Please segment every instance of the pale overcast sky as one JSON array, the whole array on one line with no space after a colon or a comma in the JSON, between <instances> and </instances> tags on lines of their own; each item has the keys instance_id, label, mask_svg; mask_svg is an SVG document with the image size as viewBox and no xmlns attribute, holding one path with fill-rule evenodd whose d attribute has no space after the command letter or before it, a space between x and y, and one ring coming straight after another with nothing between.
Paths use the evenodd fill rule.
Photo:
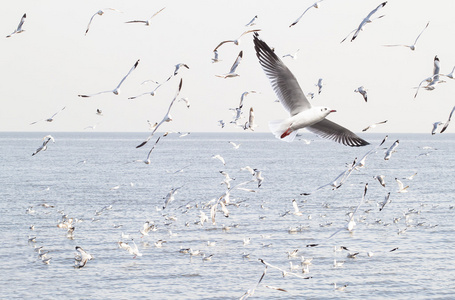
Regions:
<instances>
[{"instance_id":1,"label":"pale overcast sky","mask_svg":"<svg viewBox=\"0 0 455 300\"><path fill-rule=\"evenodd\" d=\"M148 131L147 119L155 123L162 119L177 89L179 78L184 78L180 97L188 97L191 105L189 110L183 102L176 103L171 111L174 121L163 125L159 131L244 131L229 123L233 116L229 109L238 106L242 92L253 90L261 93L247 96L243 110L246 118L250 107L254 107L259 132L268 132L268 121L285 118L287 114L279 103L255 55L251 34L243 36L239 45L225 44L219 50L220 63L211 63L213 49L223 40L236 38L247 29L261 29L260 36L279 56L299 50L297 59L283 58L300 83L305 93L318 91L315 85L320 77L324 84L321 94L310 100L314 105L324 105L338 111L327 117L357 133L372 123L388 120L387 124L376 127L369 132L431 132L432 122L445 122L455 102L455 81L438 84L434 91L421 90L414 100L415 87L424 79L432 75L434 55L439 56L442 74L448 74L455 65L455 28L454 24L455 0L391 0L376 14L385 16L367 25L354 42L339 43L351 30L355 29L366 15L382 2L375 0L323 0L318 9L312 7L294 28L288 26L315 1L214 1L82 1L74 2L51 0L46 1L26 0L8 2L1 11L0 25L2 57L0 61L0 103L0 131L90 131L85 127L97 124L95 131ZM140 83L149 79L162 81L174 72L174 65L185 62L191 69L184 69L159 89L156 96L147 95L134 100L127 98L152 90L154 85ZM114 89L138 58L140 63L123 84L119 95L105 94L90 98L79 98L77 94L89 94ZM241 77L224 79L214 76L228 72L241 49L245 53L237 70ZM414 51L404 47L383 47L387 44L411 44L428 22L429 26L420 38ZM163 11L152 19L151 26L124 23L131 20L148 18L164 7ZM88 34L84 34L91 16L103 8L116 8L124 13L108 11L102 16L95 15ZM17 26L24 12L28 15L23 26L24 32L5 39ZM353 90L362 85L368 90L368 104ZM48 118L64 107L52 123L42 121L30 126L35 121ZM255 15L259 16L254 27L244 27ZM221 119L227 123L223 130L216 124ZM103 116L96 115L96 109L103 110ZM454 132L455 126L446 130Z\"/></svg>"}]
</instances>

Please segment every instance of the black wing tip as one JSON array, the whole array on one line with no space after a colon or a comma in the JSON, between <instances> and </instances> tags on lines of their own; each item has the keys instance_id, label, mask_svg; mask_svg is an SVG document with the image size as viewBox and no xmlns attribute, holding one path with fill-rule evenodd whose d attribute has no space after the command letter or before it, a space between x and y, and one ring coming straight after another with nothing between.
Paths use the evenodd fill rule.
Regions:
<instances>
[{"instance_id":1,"label":"black wing tip","mask_svg":"<svg viewBox=\"0 0 455 300\"><path fill-rule=\"evenodd\" d=\"M146 141L145 141L140 144L141 145L136 146L136 148L139 148L143 146L148 142Z\"/></svg>"}]
</instances>

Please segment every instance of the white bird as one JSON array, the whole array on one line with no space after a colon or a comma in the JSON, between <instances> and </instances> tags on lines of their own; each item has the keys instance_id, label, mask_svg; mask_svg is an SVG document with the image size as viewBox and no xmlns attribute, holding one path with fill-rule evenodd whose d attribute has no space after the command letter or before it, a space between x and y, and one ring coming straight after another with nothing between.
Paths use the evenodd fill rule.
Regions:
<instances>
[{"instance_id":1,"label":"white bird","mask_svg":"<svg viewBox=\"0 0 455 300\"><path fill-rule=\"evenodd\" d=\"M455 106L454 106L450 114L448 119L445 124L444 124L442 129L441 129L440 133L443 133L447 128L449 126L452 115L453 114L455 110Z\"/></svg>"},{"instance_id":2,"label":"white bird","mask_svg":"<svg viewBox=\"0 0 455 300\"><path fill-rule=\"evenodd\" d=\"M392 145L386 152L385 155L384 160L389 160L392 154L393 153L394 153L396 148L399 144L399 140L396 140Z\"/></svg>"},{"instance_id":3,"label":"white bird","mask_svg":"<svg viewBox=\"0 0 455 300\"><path fill-rule=\"evenodd\" d=\"M231 141L229 142L233 147L233 148L237 150L237 148L238 150L241 144L237 144Z\"/></svg>"},{"instance_id":4,"label":"white bird","mask_svg":"<svg viewBox=\"0 0 455 300\"><path fill-rule=\"evenodd\" d=\"M135 257L132 258L136 258L137 256L141 256L143 255L139 252L138 248L133 239L132 240L134 246L129 245L128 243L122 242L118 242L119 247L127 251Z\"/></svg>"},{"instance_id":5,"label":"white bird","mask_svg":"<svg viewBox=\"0 0 455 300\"><path fill-rule=\"evenodd\" d=\"M120 92L120 87L125 80L131 73L132 71L136 69L140 60L138 59L133 66L129 71L126 76L123 77L123 78L114 90L104 91L89 95L84 95L86 94L77 95L80 97L90 97L101 94L106 93L112 93L116 95L118 95Z\"/></svg>"},{"instance_id":6,"label":"white bird","mask_svg":"<svg viewBox=\"0 0 455 300\"><path fill-rule=\"evenodd\" d=\"M142 96L147 95L155 96L157 92L158 88L159 88L163 85L161 84L160 84L156 86L152 91L143 93L139 95L135 96L132 96L127 99L135 99Z\"/></svg>"},{"instance_id":7,"label":"white bird","mask_svg":"<svg viewBox=\"0 0 455 300\"><path fill-rule=\"evenodd\" d=\"M212 156L212 158L220 160L223 164L224 165L226 165L226 163L224 159L221 155L217 154L217 155Z\"/></svg>"},{"instance_id":8,"label":"white bird","mask_svg":"<svg viewBox=\"0 0 455 300\"><path fill-rule=\"evenodd\" d=\"M378 10L386 5L387 1L386 1L382 3L373 10L362 20L353 36L351 40L351 42L355 39L362 29L366 24L371 22L371 18L373 14L375 14Z\"/></svg>"},{"instance_id":9,"label":"white bird","mask_svg":"<svg viewBox=\"0 0 455 300\"><path fill-rule=\"evenodd\" d=\"M156 16L159 13L165 9L165 7L163 8L151 16L149 19L145 20L135 20L124 22L127 23L142 23L146 26L150 26L152 18Z\"/></svg>"},{"instance_id":10,"label":"white bird","mask_svg":"<svg viewBox=\"0 0 455 300\"><path fill-rule=\"evenodd\" d=\"M346 262L344 261L336 261L336 259L334 259L333 266L335 268L337 268L343 266L343 264Z\"/></svg>"},{"instance_id":11,"label":"white bird","mask_svg":"<svg viewBox=\"0 0 455 300\"><path fill-rule=\"evenodd\" d=\"M300 216L304 214L300 211L300 210L298 206L297 202L294 198L292 201L292 203L294 210L293 214L297 216Z\"/></svg>"},{"instance_id":12,"label":"white bird","mask_svg":"<svg viewBox=\"0 0 455 300\"><path fill-rule=\"evenodd\" d=\"M222 61L219 59L219 55L217 50L215 50L214 52L213 50L214 57L212 59L212 63L216 63Z\"/></svg>"},{"instance_id":13,"label":"white bird","mask_svg":"<svg viewBox=\"0 0 455 300\"><path fill-rule=\"evenodd\" d=\"M245 300L250 296L254 295L255 290L256 290L263 279L267 271L267 265L266 265L262 275L257 283L253 288L249 289L241 296L239 300Z\"/></svg>"},{"instance_id":14,"label":"white bird","mask_svg":"<svg viewBox=\"0 0 455 300\"><path fill-rule=\"evenodd\" d=\"M289 57L295 60L297 59L297 53L298 53L300 49L297 49L295 53L294 51L294 54L290 54L290 53L283 55L282 58L287 57Z\"/></svg>"},{"instance_id":15,"label":"white bird","mask_svg":"<svg viewBox=\"0 0 455 300\"><path fill-rule=\"evenodd\" d=\"M433 126L431 133L432 135L436 134L436 131L438 127L439 126L443 124L442 122L435 122L434 121Z\"/></svg>"},{"instance_id":16,"label":"white bird","mask_svg":"<svg viewBox=\"0 0 455 300\"><path fill-rule=\"evenodd\" d=\"M421 81L416 89L416 92L414 96L415 99L417 95L419 90L423 83L428 82L426 83L428 84L423 87L424 88L428 90L434 90L435 88L435 84L439 82L440 82L439 77L439 76L444 74L439 74L440 68L440 61L436 54L434 58L433 65L433 75L429 77L424 79Z\"/></svg>"},{"instance_id":17,"label":"white bird","mask_svg":"<svg viewBox=\"0 0 455 300\"><path fill-rule=\"evenodd\" d=\"M398 193L402 193L409 192L406 190L410 187L408 186L405 187L404 185L399 179L395 178L395 179L397 183L399 188Z\"/></svg>"},{"instance_id":18,"label":"white bird","mask_svg":"<svg viewBox=\"0 0 455 300\"><path fill-rule=\"evenodd\" d=\"M299 129L306 128L310 131L321 136L349 146L362 146L370 144L347 129L324 118L329 114L336 111L331 110L326 107L312 107L300 87L295 77L266 43L259 39L257 33L255 33L254 42L257 56L262 67L269 79L274 90L285 109L289 111L291 117L282 121L275 121L268 124L276 137L290 142L295 138Z\"/></svg>"},{"instance_id":19,"label":"white bird","mask_svg":"<svg viewBox=\"0 0 455 300\"><path fill-rule=\"evenodd\" d=\"M246 24L245 27L247 27L251 26L256 25L255 22L258 17L256 14L251 21Z\"/></svg>"},{"instance_id":20,"label":"white bird","mask_svg":"<svg viewBox=\"0 0 455 300\"><path fill-rule=\"evenodd\" d=\"M256 128L256 123L255 125L254 120L255 118L253 109L251 106L249 113L249 115L248 122L245 123L244 130L249 129L252 131L254 131L255 126Z\"/></svg>"},{"instance_id":21,"label":"white bird","mask_svg":"<svg viewBox=\"0 0 455 300\"><path fill-rule=\"evenodd\" d=\"M222 120L218 120L218 125L222 127L220 128L224 128L225 124L226 123Z\"/></svg>"},{"instance_id":22,"label":"white bird","mask_svg":"<svg viewBox=\"0 0 455 300\"><path fill-rule=\"evenodd\" d=\"M172 188L171 191L169 191L165 199L166 199L164 204L163 207L163 211L168 205L168 204L174 200L176 200L175 199L174 195L178 193L176 192L183 186L176 188Z\"/></svg>"},{"instance_id":23,"label":"white bird","mask_svg":"<svg viewBox=\"0 0 455 300\"><path fill-rule=\"evenodd\" d=\"M112 8L106 8L104 9L100 10L94 14L93 13L92 17L91 17L86 30L85 32L85 36L87 34L90 28L90 26L94 17L97 15L101 16L107 11L115 11L120 13L124 13L122 11Z\"/></svg>"},{"instance_id":24,"label":"white bird","mask_svg":"<svg viewBox=\"0 0 455 300\"><path fill-rule=\"evenodd\" d=\"M44 119L43 120L47 122L53 122L54 118L59 112L63 111L66 107L66 106L64 107L60 110L53 114L50 118ZM42 120L40 120L36 121L29 124L32 125Z\"/></svg>"},{"instance_id":25,"label":"white bird","mask_svg":"<svg viewBox=\"0 0 455 300\"><path fill-rule=\"evenodd\" d=\"M298 18L298 19L293 22L289 27L291 27L297 24L307 11L313 7L316 8L320 7L318 6L318 2L319 3L323 1L324 0L319 0L317 1L307 8Z\"/></svg>"},{"instance_id":26,"label":"white bird","mask_svg":"<svg viewBox=\"0 0 455 300\"><path fill-rule=\"evenodd\" d=\"M241 50L237 57L229 72L230 73L228 73L221 75L217 75L215 76L227 79L225 78L231 78L239 76L239 74L235 73L237 68L239 65L242 59L243 54L243 50L242 52Z\"/></svg>"},{"instance_id":27,"label":"white bird","mask_svg":"<svg viewBox=\"0 0 455 300\"><path fill-rule=\"evenodd\" d=\"M26 13L25 12L21 19L17 27L14 31L14 32L7 36L5 37L8 38L12 36L12 35L24 32L25 30L22 29L22 27L25 21L26 17Z\"/></svg>"},{"instance_id":28,"label":"white bird","mask_svg":"<svg viewBox=\"0 0 455 300\"><path fill-rule=\"evenodd\" d=\"M181 101L185 102L187 108L190 108L190 102L188 98L186 97L182 98L181 98L177 101L179 102Z\"/></svg>"},{"instance_id":29,"label":"white bird","mask_svg":"<svg viewBox=\"0 0 455 300\"><path fill-rule=\"evenodd\" d=\"M381 124L385 124L388 120L383 121L379 122L369 125L368 127L367 127L361 130L364 132L370 129L372 129L376 127L376 126Z\"/></svg>"},{"instance_id":30,"label":"white bird","mask_svg":"<svg viewBox=\"0 0 455 300\"><path fill-rule=\"evenodd\" d=\"M38 148L35 151L32 155L33 156L35 155L41 151L43 151L47 150L47 145L49 142L50 141L55 142L54 138L50 135L48 135L43 138L44 141L42 145Z\"/></svg>"},{"instance_id":31,"label":"white bird","mask_svg":"<svg viewBox=\"0 0 455 300\"><path fill-rule=\"evenodd\" d=\"M424 28L417 37L412 45L406 45L402 44L394 45L385 45L383 46L389 47L402 46L410 48L410 50L414 51L415 50L415 46L422 33L423 33L428 26L429 25L429 21Z\"/></svg>"},{"instance_id":32,"label":"white bird","mask_svg":"<svg viewBox=\"0 0 455 300\"><path fill-rule=\"evenodd\" d=\"M173 105L181 90L182 86L182 80L181 78L179 85L178 90L175 96L171 102L169 106L165 116L164 117L154 128L154 129L148 138L136 147L137 148L139 148L145 145L153 136L157 130L164 122L168 122L172 121L172 118L170 114L170 111Z\"/></svg>"},{"instance_id":33,"label":"white bird","mask_svg":"<svg viewBox=\"0 0 455 300\"><path fill-rule=\"evenodd\" d=\"M322 78L319 78L318 81L318 83L314 85L318 87L318 94L320 94L322 90L323 85L322 80Z\"/></svg>"},{"instance_id":34,"label":"white bird","mask_svg":"<svg viewBox=\"0 0 455 300\"><path fill-rule=\"evenodd\" d=\"M365 90L363 86L358 87L355 91L354 89L354 92L360 93L363 97L366 103L367 101L367 90Z\"/></svg>"},{"instance_id":35,"label":"white bird","mask_svg":"<svg viewBox=\"0 0 455 300\"><path fill-rule=\"evenodd\" d=\"M215 49L213 51L215 52L221 46L226 43L231 43L231 42L235 44L235 45L239 45L240 43L240 38L244 35L249 33L254 32L260 31L260 29L251 29L253 30L248 30L242 33L237 39L233 40L227 40L223 41L217 45Z\"/></svg>"},{"instance_id":36,"label":"white bird","mask_svg":"<svg viewBox=\"0 0 455 300\"><path fill-rule=\"evenodd\" d=\"M183 63L177 63L179 64L175 65L175 69L173 74L175 77L178 73L180 69L180 68L185 67L183 68L189 69L189 66L187 64Z\"/></svg>"},{"instance_id":37,"label":"white bird","mask_svg":"<svg viewBox=\"0 0 455 300\"><path fill-rule=\"evenodd\" d=\"M376 175L378 176L374 176L373 178L378 180L380 184L384 187L385 187L385 178L384 180L385 176L383 175Z\"/></svg>"},{"instance_id":38,"label":"white bird","mask_svg":"<svg viewBox=\"0 0 455 300\"><path fill-rule=\"evenodd\" d=\"M252 175L256 174L255 173L254 169L249 166L245 166L247 167L243 167L239 170L243 171L247 171Z\"/></svg>"},{"instance_id":39,"label":"white bird","mask_svg":"<svg viewBox=\"0 0 455 300\"><path fill-rule=\"evenodd\" d=\"M390 192L388 192L388 193L385 197L385 199L382 204L380 208L379 207L379 211L382 211L386 204L390 203L391 202L390 197Z\"/></svg>"},{"instance_id":40,"label":"white bird","mask_svg":"<svg viewBox=\"0 0 455 300\"><path fill-rule=\"evenodd\" d=\"M80 253L76 258L75 264L75 268L83 268L86 264L88 260L92 260L93 258L93 256L85 251L85 250L78 246L76 246L75 249Z\"/></svg>"},{"instance_id":41,"label":"white bird","mask_svg":"<svg viewBox=\"0 0 455 300\"><path fill-rule=\"evenodd\" d=\"M344 291L348 285L349 284L346 284L340 287L340 286L337 287L336 283L333 283L334 287L334 290L339 291Z\"/></svg>"},{"instance_id":42,"label":"white bird","mask_svg":"<svg viewBox=\"0 0 455 300\"><path fill-rule=\"evenodd\" d=\"M253 93L257 93L257 92L253 90L251 91L246 91L242 93L239 105L239 107L237 108L241 109L243 108L243 104L246 96L248 96L248 95Z\"/></svg>"},{"instance_id":43,"label":"white bird","mask_svg":"<svg viewBox=\"0 0 455 300\"><path fill-rule=\"evenodd\" d=\"M262 175L262 171L258 170L259 169L254 169L254 175L252 175L256 178L255 179L258 183L258 189L261 186L264 179Z\"/></svg>"},{"instance_id":44,"label":"white bird","mask_svg":"<svg viewBox=\"0 0 455 300\"><path fill-rule=\"evenodd\" d=\"M151 162L150 157L152 152L159 141L161 137L158 137L158 138L153 146L148 153L146 160L136 160L136 162L144 162L146 164L150 164Z\"/></svg>"},{"instance_id":45,"label":"white bird","mask_svg":"<svg viewBox=\"0 0 455 300\"><path fill-rule=\"evenodd\" d=\"M96 114L100 116L103 116L102 110L98 109L97 108Z\"/></svg>"}]
</instances>

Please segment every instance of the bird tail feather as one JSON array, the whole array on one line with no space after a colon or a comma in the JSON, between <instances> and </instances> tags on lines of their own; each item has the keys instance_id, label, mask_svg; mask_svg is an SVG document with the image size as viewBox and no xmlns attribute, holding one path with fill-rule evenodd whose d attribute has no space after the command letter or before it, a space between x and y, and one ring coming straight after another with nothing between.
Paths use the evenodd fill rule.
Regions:
<instances>
[{"instance_id":1,"label":"bird tail feather","mask_svg":"<svg viewBox=\"0 0 455 300\"><path fill-rule=\"evenodd\" d=\"M289 129L290 123L286 120L275 120L269 122L269 127L274 136L279 139L288 142L292 142L295 138L297 134L298 130L290 132L287 136L282 137L282 135Z\"/></svg>"}]
</instances>

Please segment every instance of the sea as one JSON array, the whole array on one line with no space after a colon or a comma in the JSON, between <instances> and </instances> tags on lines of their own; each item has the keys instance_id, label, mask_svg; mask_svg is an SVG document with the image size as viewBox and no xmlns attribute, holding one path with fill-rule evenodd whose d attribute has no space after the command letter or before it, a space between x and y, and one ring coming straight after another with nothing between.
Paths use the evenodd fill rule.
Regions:
<instances>
[{"instance_id":1,"label":"sea","mask_svg":"<svg viewBox=\"0 0 455 300\"><path fill-rule=\"evenodd\" d=\"M381 146L386 134L366 133L361 136L371 143L364 147L349 147L305 133L290 144L279 140L270 133L191 133L185 136L173 133L164 136L158 133L143 147L136 148L150 133L52 132L1 132L0 137L0 235L1 299L353 299L455 299L455 154L455 134L390 134ZM341 186L335 188L328 184L367 155L364 166L353 170ZM93 257L82 267L77 269L76 247L81 247ZM48 134L55 139L47 144L47 149L32 156ZM119 241L137 248L140 255L133 255L120 246ZM400 142L388 160L384 159L385 153L396 140ZM140 232L146 221L155 226L146 235ZM246 165L260 173L261 181L245 169ZM156 140L161 136L150 155L150 164L144 163ZM356 224L350 232L346 227L351 217ZM74 228L72 233L61 226L65 222ZM400 193L397 178L407 189ZM384 175L385 187L376 179ZM240 145L236 150L230 142Z\"/></svg>"}]
</instances>

